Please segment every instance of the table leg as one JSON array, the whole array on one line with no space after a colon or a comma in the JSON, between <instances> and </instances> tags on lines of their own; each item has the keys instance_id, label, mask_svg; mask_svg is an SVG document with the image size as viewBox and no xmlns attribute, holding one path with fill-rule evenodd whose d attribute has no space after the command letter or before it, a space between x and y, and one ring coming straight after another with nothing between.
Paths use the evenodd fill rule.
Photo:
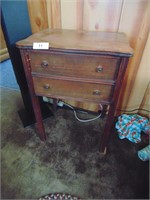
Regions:
<instances>
[{"instance_id":1,"label":"table leg","mask_svg":"<svg viewBox=\"0 0 150 200\"><path fill-rule=\"evenodd\" d=\"M43 123L41 110L40 107L39 100L37 96L36 95L34 99L32 99L33 104L33 108L37 124L36 123L38 131L40 139L43 141L47 140L46 139L46 135Z\"/></svg>"},{"instance_id":2,"label":"table leg","mask_svg":"<svg viewBox=\"0 0 150 200\"><path fill-rule=\"evenodd\" d=\"M46 139L46 135L42 119L42 115L39 101L38 96L36 96L33 83L31 72L30 59L28 54L26 50L22 49L20 51L24 67L24 69L26 77L29 90L31 99L32 105L36 120L37 124L36 123L40 139L43 141L47 140Z\"/></svg>"},{"instance_id":3,"label":"table leg","mask_svg":"<svg viewBox=\"0 0 150 200\"><path fill-rule=\"evenodd\" d=\"M106 121L106 123L104 129L103 134L100 141L100 147L99 149L100 153L105 154L106 154L107 149L107 145L110 138L112 126L113 124L113 119L115 110L115 106L113 105L111 105L109 109L108 114Z\"/></svg>"}]
</instances>

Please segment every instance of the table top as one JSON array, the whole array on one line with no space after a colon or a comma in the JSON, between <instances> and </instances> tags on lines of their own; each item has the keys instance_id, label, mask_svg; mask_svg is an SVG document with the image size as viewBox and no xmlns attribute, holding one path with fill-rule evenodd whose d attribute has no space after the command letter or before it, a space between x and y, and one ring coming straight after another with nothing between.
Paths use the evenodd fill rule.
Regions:
<instances>
[{"instance_id":1,"label":"table top","mask_svg":"<svg viewBox=\"0 0 150 200\"><path fill-rule=\"evenodd\" d=\"M18 48L33 48L33 43L41 43L45 42L49 43L49 49L61 49L66 50L81 51L108 52L112 52L117 53L126 54L126 56L132 56L133 52L132 48L130 46L127 38L125 34L124 33L116 32L111 32L89 31L70 30L62 29L47 29L42 31L41 31L34 34L23 40L17 42L16 44Z\"/></svg>"}]
</instances>

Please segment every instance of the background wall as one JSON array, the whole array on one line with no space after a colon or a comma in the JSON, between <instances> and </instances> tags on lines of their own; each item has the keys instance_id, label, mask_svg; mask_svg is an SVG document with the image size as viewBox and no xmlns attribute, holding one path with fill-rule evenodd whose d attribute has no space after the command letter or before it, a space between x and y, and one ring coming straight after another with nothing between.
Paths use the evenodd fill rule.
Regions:
<instances>
[{"instance_id":1,"label":"background wall","mask_svg":"<svg viewBox=\"0 0 150 200\"><path fill-rule=\"evenodd\" d=\"M140 110L133 111L148 116L149 113L141 109L150 110L150 104L149 100L150 86L149 80L150 74L150 32L149 34L150 26L150 0L27 0L28 8L32 31L34 33L43 29L48 28L80 29L81 30L108 31L125 32L129 40L131 46L134 50L134 56L130 60L126 73L125 78L123 82L122 91L120 95L116 114L120 114L120 110L129 110L138 109ZM92 110L98 110L98 105L84 103L70 102L73 105L87 109Z\"/></svg>"}]
</instances>

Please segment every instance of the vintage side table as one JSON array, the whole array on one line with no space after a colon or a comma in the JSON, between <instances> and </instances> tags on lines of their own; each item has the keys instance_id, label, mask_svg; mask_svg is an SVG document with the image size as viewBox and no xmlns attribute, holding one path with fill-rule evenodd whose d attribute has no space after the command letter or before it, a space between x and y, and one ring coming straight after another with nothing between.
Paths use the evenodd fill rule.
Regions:
<instances>
[{"instance_id":1,"label":"vintage side table","mask_svg":"<svg viewBox=\"0 0 150 200\"><path fill-rule=\"evenodd\" d=\"M46 135L42 121L41 112L38 100L38 96L45 96L57 99L67 99L85 102L101 103L103 105L109 105L109 109L103 135L101 136L100 143L100 152L106 152L107 145L111 132L111 128L118 97L122 82L128 62L130 56L132 56L132 50L124 33L104 32L70 30L52 29L49 29L36 33L25 39L17 42L17 46L20 50L25 72L32 101L34 111L37 122L38 133L41 140L46 140Z\"/></svg>"}]
</instances>

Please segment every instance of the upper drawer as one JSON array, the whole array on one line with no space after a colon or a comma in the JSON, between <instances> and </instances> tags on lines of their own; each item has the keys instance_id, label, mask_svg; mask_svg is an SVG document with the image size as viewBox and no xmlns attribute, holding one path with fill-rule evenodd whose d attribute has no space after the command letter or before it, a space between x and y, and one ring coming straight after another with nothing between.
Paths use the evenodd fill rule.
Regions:
<instances>
[{"instance_id":1,"label":"upper drawer","mask_svg":"<svg viewBox=\"0 0 150 200\"><path fill-rule=\"evenodd\" d=\"M30 52L29 54L32 72L55 75L64 76L74 77L85 78L90 78L106 80L115 80L116 78L120 62L120 58L116 57L105 56L93 55L80 54L66 53L52 53L34 52Z\"/></svg>"}]
</instances>

